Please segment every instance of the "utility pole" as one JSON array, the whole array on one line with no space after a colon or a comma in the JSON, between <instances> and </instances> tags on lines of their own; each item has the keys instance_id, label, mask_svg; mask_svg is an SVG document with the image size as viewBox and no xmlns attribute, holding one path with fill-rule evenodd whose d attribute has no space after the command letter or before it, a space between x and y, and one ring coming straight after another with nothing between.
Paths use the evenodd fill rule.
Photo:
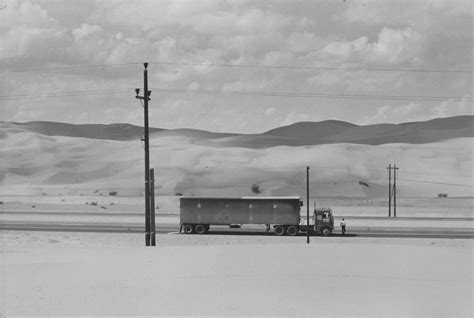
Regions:
<instances>
[{"instance_id":1,"label":"utility pole","mask_svg":"<svg viewBox=\"0 0 474 318\"><path fill-rule=\"evenodd\" d=\"M388 217L391 217L391 200L392 196L391 181L391 172L392 168L390 163L388 167L387 167L389 174L389 179L388 196Z\"/></svg>"},{"instance_id":2,"label":"utility pole","mask_svg":"<svg viewBox=\"0 0 474 318\"><path fill-rule=\"evenodd\" d=\"M308 165L306 168L306 172L307 190L307 205L306 203L307 209L307 244L311 243L310 242L310 224L309 220L310 216L309 209L309 172L310 168Z\"/></svg>"},{"instance_id":3,"label":"utility pole","mask_svg":"<svg viewBox=\"0 0 474 318\"><path fill-rule=\"evenodd\" d=\"M150 179L149 156L149 137L148 102L150 99L151 91L148 90L148 70L147 72L148 63L144 63L144 71L143 75L144 81L144 91L143 96L139 96L140 91L139 87L135 89L136 95L136 99L143 100L144 114L144 138L143 138L145 146L145 240L146 246L150 246Z\"/></svg>"},{"instance_id":4,"label":"utility pole","mask_svg":"<svg viewBox=\"0 0 474 318\"><path fill-rule=\"evenodd\" d=\"M394 206L394 216L396 219L396 174L398 169L395 164L393 168L394 172L394 177L393 190Z\"/></svg>"},{"instance_id":5,"label":"utility pole","mask_svg":"<svg viewBox=\"0 0 474 318\"><path fill-rule=\"evenodd\" d=\"M155 187L154 168L150 169L150 228L151 242L151 246L155 246L156 245L155 226Z\"/></svg>"}]
</instances>

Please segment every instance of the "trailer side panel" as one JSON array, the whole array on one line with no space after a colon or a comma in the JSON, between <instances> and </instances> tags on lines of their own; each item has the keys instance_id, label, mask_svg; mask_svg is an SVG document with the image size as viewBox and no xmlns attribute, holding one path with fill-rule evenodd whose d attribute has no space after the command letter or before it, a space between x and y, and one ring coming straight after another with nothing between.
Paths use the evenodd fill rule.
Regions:
<instances>
[{"instance_id":1,"label":"trailer side panel","mask_svg":"<svg viewBox=\"0 0 474 318\"><path fill-rule=\"evenodd\" d=\"M280 198L276 197L266 198L251 197L237 198L212 198L184 197L180 199L180 216L181 224L204 224L217 225L240 224L278 224L295 225L299 224L300 216L300 202L299 198Z\"/></svg>"}]
</instances>

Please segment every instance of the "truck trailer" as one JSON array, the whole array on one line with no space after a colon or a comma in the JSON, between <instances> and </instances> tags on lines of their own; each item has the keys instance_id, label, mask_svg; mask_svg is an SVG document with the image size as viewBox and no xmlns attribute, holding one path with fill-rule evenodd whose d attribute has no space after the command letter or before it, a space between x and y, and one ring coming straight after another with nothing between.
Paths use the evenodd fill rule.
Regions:
<instances>
[{"instance_id":1,"label":"truck trailer","mask_svg":"<svg viewBox=\"0 0 474 318\"><path fill-rule=\"evenodd\" d=\"M192 197L180 197L180 232L187 234L203 234L207 233L212 225L226 225L232 227L236 225L257 224L262 224L273 228L276 235L287 235L294 236L301 232L307 232L307 226L306 222L300 215L300 209L302 202L299 197ZM332 212L329 208L324 209L315 209L310 219L310 232L314 232L326 236L331 235L334 227L334 222Z\"/></svg>"}]
</instances>

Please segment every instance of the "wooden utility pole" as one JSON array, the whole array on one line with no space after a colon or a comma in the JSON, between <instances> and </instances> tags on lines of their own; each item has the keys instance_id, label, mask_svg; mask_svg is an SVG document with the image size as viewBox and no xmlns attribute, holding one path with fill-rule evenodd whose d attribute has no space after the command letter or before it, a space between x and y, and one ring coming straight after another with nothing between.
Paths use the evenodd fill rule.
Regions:
<instances>
[{"instance_id":1,"label":"wooden utility pole","mask_svg":"<svg viewBox=\"0 0 474 318\"><path fill-rule=\"evenodd\" d=\"M391 172L392 168L390 163L389 166L387 168L389 173L389 177L388 198L388 217L391 217L391 200L392 196L391 179Z\"/></svg>"},{"instance_id":2,"label":"wooden utility pole","mask_svg":"<svg viewBox=\"0 0 474 318\"><path fill-rule=\"evenodd\" d=\"M394 217L396 218L396 187L396 174L398 169L395 164L393 168L394 172L394 178L393 187L394 209Z\"/></svg>"},{"instance_id":3,"label":"wooden utility pole","mask_svg":"<svg viewBox=\"0 0 474 318\"><path fill-rule=\"evenodd\" d=\"M150 226L151 246L155 246L156 245L155 226L155 187L154 168L150 169Z\"/></svg>"},{"instance_id":4,"label":"wooden utility pole","mask_svg":"<svg viewBox=\"0 0 474 318\"><path fill-rule=\"evenodd\" d=\"M310 220L309 205L309 172L310 168L308 165L306 168L306 172L307 190L307 205L306 203L307 209L307 244L311 243L310 242L310 225L309 218Z\"/></svg>"},{"instance_id":5,"label":"wooden utility pole","mask_svg":"<svg viewBox=\"0 0 474 318\"><path fill-rule=\"evenodd\" d=\"M143 100L144 116L144 139L145 157L145 240L146 246L150 246L150 179L149 156L149 135L148 102L150 99L151 91L148 90L148 73L147 71L148 63L144 63L144 71L143 75L144 81L144 91L143 96L139 96L140 91L139 87L135 89L136 95L136 99Z\"/></svg>"}]
</instances>

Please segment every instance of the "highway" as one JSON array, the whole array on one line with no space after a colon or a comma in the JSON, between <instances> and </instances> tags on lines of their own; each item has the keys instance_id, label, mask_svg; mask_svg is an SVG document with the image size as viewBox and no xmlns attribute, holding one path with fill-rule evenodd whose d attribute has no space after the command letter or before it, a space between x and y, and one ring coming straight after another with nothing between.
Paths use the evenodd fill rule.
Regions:
<instances>
[{"instance_id":1,"label":"highway","mask_svg":"<svg viewBox=\"0 0 474 318\"><path fill-rule=\"evenodd\" d=\"M22 215L35 216L75 216L79 217L92 216L119 217L144 217L144 213L132 212L63 212L57 211L53 212L49 211L23 211L19 210L11 211L0 211L0 216ZM347 220L375 220L420 221L461 221L474 222L474 218L470 217L425 217L427 216L419 217L403 217L389 218L386 216L364 216L342 215L336 215L333 219L338 220L343 218ZM174 217L178 218L180 216L175 212L161 212L156 214L157 217ZM306 215L302 215L303 219Z\"/></svg>"},{"instance_id":2,"label":"highway","mask_svg":"<svg viewBox=\"0 0 474 318\"><path fill-rule=\"evenodd\" d=\"M121 233L144 233L144 225L136 223L86 222L64 222L0 221L0 231L49 231L72 232ZM470 239L474 238L474 228L440 228L418 227L368 227L355 226L348 227L345 238L358 237L379 237L422 238L447 238ZM272 233L266 233L263 227L255 226L251 226L238 229L230 229L225 226L214 226L207 235L275 235ZM175 224L157 224L156 233L161 234L177 234L179 230L179 225ZM342 237L341 233L337 229L332 236ZM302 232L299 236L306 236Z\"/></svg>"}]
</instances>

